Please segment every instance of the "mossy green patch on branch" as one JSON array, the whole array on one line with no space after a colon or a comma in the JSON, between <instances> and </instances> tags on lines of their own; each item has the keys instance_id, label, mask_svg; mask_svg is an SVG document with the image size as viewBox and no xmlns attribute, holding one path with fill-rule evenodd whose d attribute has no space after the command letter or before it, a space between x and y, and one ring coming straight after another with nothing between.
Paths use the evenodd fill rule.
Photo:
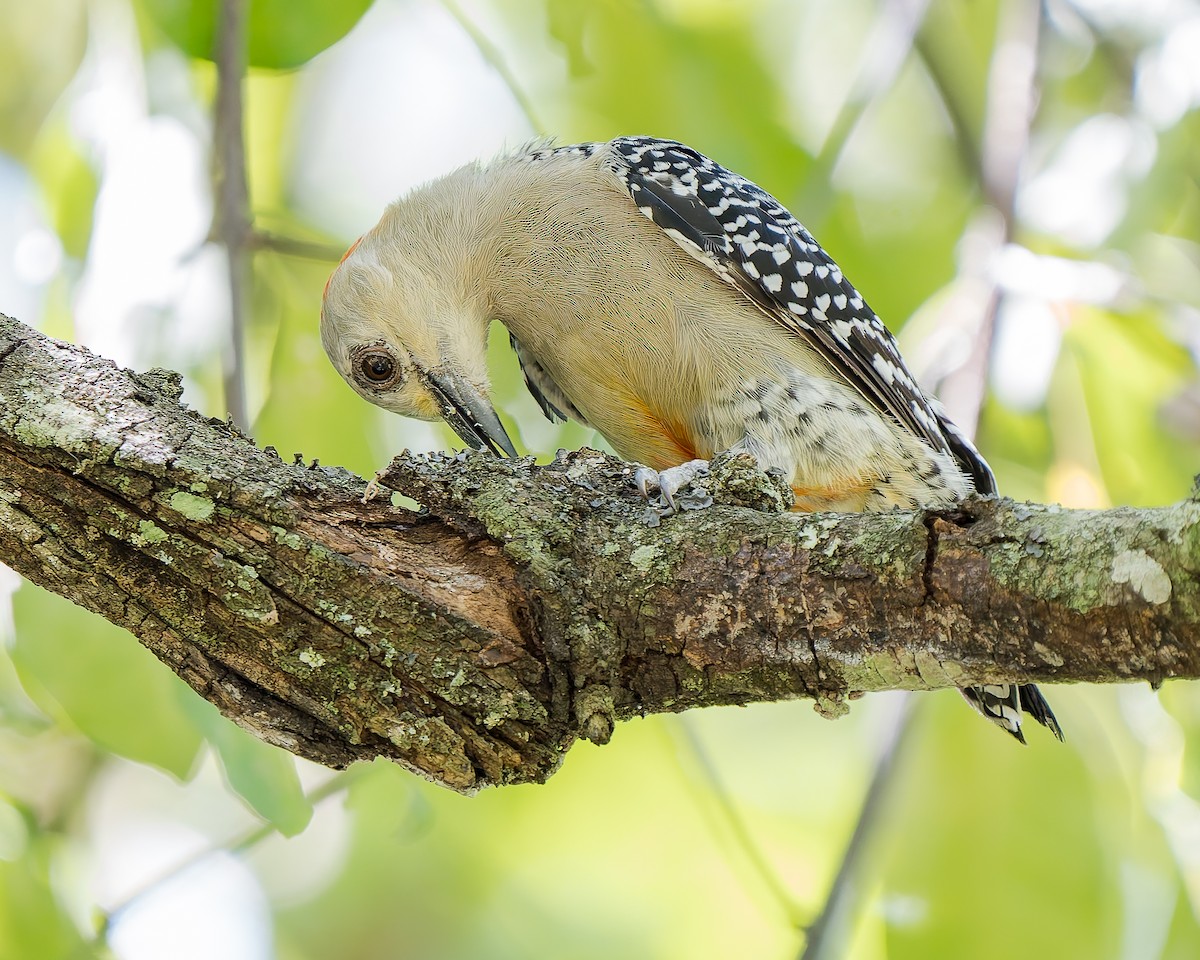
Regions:
<instances>
[{"instance_id":1,"label":"mossy green patch on branch","mask_svg":"<svg viewBox=\"0 0 1200 960\"><path fill-rule=\"evenodd\" d=\"M272 526L271 530L275 537L276 542L297 551L303 550L305 546L305 540L299 535L295 533L278 526Z\"/></svg>"},{"instance_id":2,"label":"mossy green patch on branch","mask_svg":"<svg viewBox=\"0 0 1200 960\"><path fill-rule=\"evenodd\" d=\"M169 507L189 520L200 522L209 520L215 511L215 503L210 499L183 490L173 493L168 501Z\"/></svg>"},{"instance_id":3,"label":"mossy green patch on branch","mask_svg":"<svg viewBox=\"0 0 1200 960\"><path fill-rule=\"evenodd\" d=\"M149 546L161 543L169 539L169 535L150 520L140 520L138 532L133 538L132 542L138 546Z\"/></svg>"},{"instance_id":4,"label":"mossy green patch on branch","mask_svg":"<svg viewBox=\"0 0 1200 960\"><path fill-rule=\"evenodd\" d=\"M661 552L655 547L647 545L643 545L638 547L632 551L629 557L630 565L642 573L646 573L652 568Z\"/></svg>"},{"instance_id":5,"label":"mossy green patch on branch","mask_svg":"<svg viewBox=\"0 0 1200 960\"><path fill-rule=\"evenodd\" d=\"M324 665L326 661L323 655L315 651L310 647L300 652L297 656L298 660L313 669L317 669Z\"/></svg>"}]
</instances>

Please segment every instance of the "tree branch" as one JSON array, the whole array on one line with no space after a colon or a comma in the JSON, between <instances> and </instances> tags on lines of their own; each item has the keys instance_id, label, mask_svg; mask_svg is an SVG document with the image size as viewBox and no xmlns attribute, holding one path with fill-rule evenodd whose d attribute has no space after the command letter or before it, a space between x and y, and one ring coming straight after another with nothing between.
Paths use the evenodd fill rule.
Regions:
<instances>
[{"instance_id":1,"label":"tree branch","mask_svg":"<svg viewBox=\"0 0 1200 960\"><path fill-rule=\"evenodd\" d=\"M970 501L954 512L847 515L778 514L723 505L650 524L624 463L590 450L563 455L546 468L479 455L397 457L380 479L427 508L416 514L379 496L364 503L365 482L341 469L285 463L229 426L179 406L179 376L159 370L140 375L0 317L0 558L30 579L123 626L225 714L271 742L333 767L382 754L456 790L547 778L576 737L606 741L614 722L632 715L779 698L811 697L828 716L843 712L846 697L881 689L923 689L993 681L1109 681L1200 676L1200 504L1189 500L1167 508L1081 511L1006 501ZM763 476L735 458L716 471L718 500Z\"/></svg>"}]
</instances>

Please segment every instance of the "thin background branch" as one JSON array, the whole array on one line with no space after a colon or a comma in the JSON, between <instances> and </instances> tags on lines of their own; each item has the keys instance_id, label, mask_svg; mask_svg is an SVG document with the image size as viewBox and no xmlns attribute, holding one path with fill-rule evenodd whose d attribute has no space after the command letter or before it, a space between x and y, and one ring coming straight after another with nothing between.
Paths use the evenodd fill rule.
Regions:
<instances>
[{"instance_id":1,"label":"thin background branch","mask_svg":"<svg viewBox=\"0 0 1200 960\"><path fill-rule=\"evenodd\" d=\"M255 250L268 250L285 255L305 259L337 263L345 252L341 246L317 241L311 241L265 231L253 230L249 238L249 248Z\"/></svg>"},{"instance_id":2,"label":"thin background branch","mask_svg":"<svg viewBox=\"0 0 1200 960\"><path fill-rule=\"evenodd\" d=\"M243 83L247 62L248 26L248 0L221 0L216 53L217 84L213 139L215 213L214 237L225 247L230 298L230 331L223 364L223 384L226 408L234 423L245 432L249 429L245 387L245 331L249 298L251 229L244 143Z\"/></svg>"},{"instance_id":3,"label":"thin background branch","mask_svg":"<svg viewBox=\"0 0 1200 960\"><path fill-rule=\"evenodd\" d=\"M538 116L532 100L518 81L502 51L490 39L461 9L454 0L442 0L442 5L455 20L463 31L475 45L483 59L493 68L503 81L535 133L539 136L546 136L549 132Z\"/></svg>"},{"instance_id":4,"label":"thin background branch","mask_svg":"<svg viewBox=\"0 0 1200 960\"><path fill-rule=\"evenodd\" d=\"M968 226L968 234L984 232L988 240L978 250L979 259L963 264L967 270L987 275L993 259L1013 237L1017 194L1036 101L1036 67L1041 15L1041 0L1010 0L1001 6L998 39L990 66L982 146L976 150L955 100L944 88L942 94L956 132L961 158L977 163L975 174L992 209ZM911 694L904 694L878 758L853 831L822 908L808 930L800 960L816 960L843 955L854 932L863 887L858 878L876 828L887 807L887 798L902 768L902 752L924 701L916 701ZM967 360L942 383L941 398L955 423L969 436L974 436L986 390L997 316L1005 292L991 280L980 303L981 313L974 325L975 334ZM926 5L909 0L886 7L875 36L880 36L891 24L898 34L890 48L907 53L916 43ZM852 96L843 107L833 132L842 135L840 142L831 137L840 149L867 105ZM889 74L879 69L871 90L884 91L903 62L893 60ZM919 51L937 85L944 81L927 46ZM899 8L900 14L888 16L886 11ZM855 83L855 89L867 89L867 83ZM826 161L830 169L836 162L835 156Z\"/></svg>"},{"instance_id":5,"label":"thin background branch","mask_svg":"<svg viewBox=\"0 0 1200 960\"><path fill-rule=\"evenodd\" d=\"M279 833L278 827L270 822L244 831L240 836L209 844L178 861L135 889L116 904L102 913L99 928L93 941L97 945L107 942L114 928L130 908L171 881L215 855L225 853L237 856L248 852L269 838ZM355 779L360 778L368 767L358 766L334 774L304 795L306 800L313 808L331 797L346 792Z\"/></svg>"},{"instance_id":6,"label":"thin background branch","mask_svg":"<svg viewBox=\"0 0 1200 960\"><path fill-rule=\"evenodd\" d=\"M886 810L888 797L907 754L905 749L910 742L920 703L910 692L897 697L895 712L886 718L888 732L878 754L856 823L822 910L808 930L800 960L820 960L825 957L843 956L854 932L856 917L862 898L862 885L859 881L861 864L872 843L876 829Z\"/></svg>"},{"instance_id":7,"label":"thin background branch","mask_svg":"<svg viewBox=\"0 0 1200 960\"><path fill-rule=\"evenodd\" d=\"M889 0L883 4L872 31L866 40L853 83L834 120L817 155L816 168L829 172L836 166L850 138L870 106L891 87L907 62L928 10L930 0Z\"/></svg>"},{"instance_id":8,"label":"thin background branch","mask_svg":"<svg viewBox=\"0 0 1200 960\"><path fill-rule=\"evenodd\" d=\"M1011 0L1001 5L997 39L989 71L986 109L981 152L980 183L989 205L968 228L967 235L980 239L965 258L962 273L982 286L981 302L971 305L980 312L973 324L974 334L971 350L965 362L942 381L939 395L952 419L970 433L978 422L988 377L997 317L1006 293L992 276L996 255L1014 238L1017 196L1037 97L1037 66L1042 13L1041 0Z\"/></svg>"},{"instance_id":9,"label":"thin background branch","mask_svg":"<svg viewBox=\"0 0 1200 960\"><path fill-rule=\"evenodd\" d=\"M801 911L794 898L768 858L757 844L731 793L720 774L710 752L698 732L693 718L685 716L671 718L671 727L677 734L677 741L690 757L704 789L715 805L715 812L710 804L699 804L701 809L722 821L748 863L784 914L791 925L797 926Z\"/></svg>"}]
</instances>

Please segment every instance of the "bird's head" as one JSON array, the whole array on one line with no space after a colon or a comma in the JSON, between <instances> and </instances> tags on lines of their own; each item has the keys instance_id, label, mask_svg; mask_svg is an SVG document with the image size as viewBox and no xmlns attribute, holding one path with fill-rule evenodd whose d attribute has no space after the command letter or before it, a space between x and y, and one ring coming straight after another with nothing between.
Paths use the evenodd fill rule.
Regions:
<instances>
[{"instance_id":1,"label":"bird's head","mask_svg":"<svg viewBox=\"0 0 1200 960\"><path fill-rule=\"evenodd\" d=\"M321 315L321 335L324 348L336 369L354 390L371 402L396 413L428 421L443 419L468 446L516 457L515 450L488 397L486 358L487 319L475 304L439 286L437 279L446 275L424 264L403 258L404 245L399 246L380 224L352 246L326 284Z\"/></svg>"}]
</instances>

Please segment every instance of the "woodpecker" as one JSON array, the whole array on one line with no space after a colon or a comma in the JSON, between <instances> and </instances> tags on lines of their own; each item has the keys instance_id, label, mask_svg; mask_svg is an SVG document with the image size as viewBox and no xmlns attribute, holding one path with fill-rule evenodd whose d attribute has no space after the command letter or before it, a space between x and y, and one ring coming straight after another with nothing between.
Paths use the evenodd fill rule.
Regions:
<instances>
[{"instance_id":1,"label":"woodpecker","mask_svg":"<svg viewBox=\"0 0 1200 960\"><path fill-rule=\"evenodd\" d=\"M797 510L863 511L950 505L973 493L995 494L995 479L985 459L911 376L890 333L829 255L782 204L758 186L678 141L634 136L567 146L536 145L483 164L473 163L417 189L389 206L378 223L352 246L327 283L321 316L321 340L335 368L358 394L389 411L426 420L444 419L467 445L517 456L490 400L485 345L490 324L498 319L509 333L529 390L550 421L574 419L599 431L622 457L651 468L646 475L667 502L705 461L721 451L743 452L790 478ZM972 706L1023 743L1022 714L1028 713L1062 739L1059 724L1035 684L994 684L961 690Z\"/></svg>"}]
</instances>

